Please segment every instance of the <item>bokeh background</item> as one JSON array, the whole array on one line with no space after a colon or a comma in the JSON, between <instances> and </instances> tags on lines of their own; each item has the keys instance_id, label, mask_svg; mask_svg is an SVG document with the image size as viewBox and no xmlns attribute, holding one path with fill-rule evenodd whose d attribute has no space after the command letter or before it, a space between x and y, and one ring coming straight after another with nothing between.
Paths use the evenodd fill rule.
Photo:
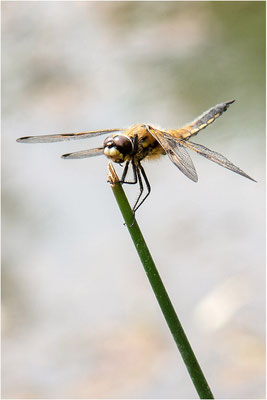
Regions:
<instances>
[{"instance_id":1,"label":"bokeh background","mask_svg":"<svg viewBox=\"0 0 267 400\"><path fill-rule=\"evenodd\" d=\"M265 229L265 2L2 2L2 238L2 323L2 398L197 398L196 393L160 311L106 180L107 160L103 157L81 160L61 160L60 154L102 145L103 137L83 141L25 146L14 141L19 136L121 127L146 122L169 128L181 127L215 104L232 98L237 100L222 117L196 137L195 141L220 152L259 182L255 184L192 153L192 158L198 171L199 182L195 184L182 175L167 158L144 165L152 186L152 194L138 212L137 218L170 296L215 396L219 398L265 398L265 264L264 259ZM130 199L135 200L137 187L125 187Z\"/></svg>"}]
</instances>

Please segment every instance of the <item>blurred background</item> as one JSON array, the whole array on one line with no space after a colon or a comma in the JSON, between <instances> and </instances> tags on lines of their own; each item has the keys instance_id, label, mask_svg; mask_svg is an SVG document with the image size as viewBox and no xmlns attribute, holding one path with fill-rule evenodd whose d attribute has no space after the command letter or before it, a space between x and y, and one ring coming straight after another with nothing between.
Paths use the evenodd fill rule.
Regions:
<instances>
[{"instance_id":1,"label":"blurred background","mask_svg":"<svg viewBox=\"0 0 267 400\"><path fill-rule=\"evenodd\" d=\"M255 183L192 154L199 177L197 185L186 178L166 157L144 165L152 187L151 195L138 212L137 219L177 312L216 398L265 398L265 79L265 2L236 2L2 2L2 239L2 398L198 398L195 390L158 306L118 209L107 181L107 159L61 160L60 154L102 145L104 138L53 144L27 145L15 143L19 136L123 127L145 122L171 129L181 127L215 104L232 99L237 100L222 117L196 137L195 141L221 153L259 182ZM138 187L124 187L132 203L135 199Z\"/></svg>"}]
</instances>

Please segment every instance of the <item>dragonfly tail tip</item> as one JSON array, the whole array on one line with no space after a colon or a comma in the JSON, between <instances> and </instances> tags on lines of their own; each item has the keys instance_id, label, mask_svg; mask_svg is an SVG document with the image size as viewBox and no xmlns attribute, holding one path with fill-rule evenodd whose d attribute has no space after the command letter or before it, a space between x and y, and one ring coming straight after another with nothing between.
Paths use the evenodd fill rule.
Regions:
<instances>
[{"instance_id":1,"label":"dragonfly tail tip","mask_svg":"<svg viewBox=\"0 0 267 400\"><path fill-rule=\"evenodd\" d=\"M232 100L230 100L225 103L230 104L231 104L235 102L237 100L234 99Z\"/></svg>"}]
</instances>

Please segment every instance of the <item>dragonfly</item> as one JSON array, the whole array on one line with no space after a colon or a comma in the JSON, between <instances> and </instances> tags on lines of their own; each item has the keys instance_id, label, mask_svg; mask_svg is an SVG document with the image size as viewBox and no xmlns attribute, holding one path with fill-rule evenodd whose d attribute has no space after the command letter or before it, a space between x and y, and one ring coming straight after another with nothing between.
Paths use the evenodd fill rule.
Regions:
<instances>
[{"instance_id":1,"label":"dragonfly","mask_svg":"<svg viewBox=\"0 0 267 400\"><path fill-rule=\"evenodd\" d=\"M154 159L163 155L167 155L175 166L188 178L194 182L198 182L198 176L194 165L189 155L187 150L191 150L215 163L255 182L257 182L224 156L204 146L191 141L190 139L213 122L224 113L235 100L231 100L216 105L202 114L190 123L179 129L167 130L158 128L148 124L137 124L127 128L119 128L73 133L66 133L35 136L27 136L17 139L17 142L24 143L48 143L91 138L105 134L109 134L104 141L103 146L96 148L78 151L62 155L63 159L81 159L104 155L113 162L124 166L121 178L119 182L123 184L139 184L139 192L136 200L132 208L134 214L147 198L152 190L143 166L141 163L144 160ZM129 166L132 168L133 174L132 180L126 180L129 170ZM146 193L144 193L144 182L146 187Z\"/></svg>"}]
</instances>

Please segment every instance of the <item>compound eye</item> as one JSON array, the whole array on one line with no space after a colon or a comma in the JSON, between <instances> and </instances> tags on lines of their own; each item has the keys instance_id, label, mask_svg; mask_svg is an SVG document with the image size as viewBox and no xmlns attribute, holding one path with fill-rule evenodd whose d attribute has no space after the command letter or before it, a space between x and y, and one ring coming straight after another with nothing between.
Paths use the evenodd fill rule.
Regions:
<instances>
[{"instance_id":1,"label":"compound eye","mask_svg":"<svg viewBox=\"0 0 267 400\"><path fill-rule=\"evenodd\" d=\"M113 136L113 140L115 145L120 152L125 155L127 154L131 154L133 150L133 145L131 139L126 136L122 135L118 135L114 137Z\"/></svg>"},{"instance_id":2,"label":"compound eye","mask_svg":"<svg viewBox=\"0 0 267 400\"><path fill-rule=\"evenodd\" d=\"M114 141L112 136L108 136L104 141L104 147L106 147L110 148L114 146Z\"/></svg>"}]
</instances>

